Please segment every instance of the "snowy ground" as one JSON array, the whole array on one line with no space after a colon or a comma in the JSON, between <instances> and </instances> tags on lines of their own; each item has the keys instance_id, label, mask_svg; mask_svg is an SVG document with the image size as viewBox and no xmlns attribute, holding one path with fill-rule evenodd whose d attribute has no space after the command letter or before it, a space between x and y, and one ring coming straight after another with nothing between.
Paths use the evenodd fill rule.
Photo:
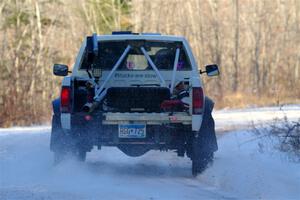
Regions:
<instances>
[{"instance_id":1,"label":"snowy ground","mask_svg":"<svg viewBox=\"0 0 300 200\"><path fill-rule=\"evenodd\" d=\"M221 131L226 130L235 130L245 128L251 128L252 124L263 124L271 121L275 118L282 118L287 117L291 120L295 120L299 119L300 113L300 105L287 105L289 106L275 107L250 108L244 109L226 109L215 111L213 114L216 121L216 128Z\"/></svg>"},{"instance_id":2,"label":"snowy ground","mask_svg":"<svg viewBox=\"0 0 300 200\"><path fill-rule=\"evenodd\" d=\"M255 136L251 132L232 129L245 128L251 123L263 123L275 117L282 117L285 112L288 118L295 119L300 118L300 106L288 106L279 111L279 108L269 108L238 110L222 110L214 113L218 130L232 130L218 138L219 150L216 154L214 164L202 174L195 178L191 177L191 161L186 158L180 158L171 152L161 152L151 151L141 157L135 158L128 157L115 148L104 148L100 151L94 151L88 154L87 163L77 163L73 161L66 162L56 167L52 166L52 154L49 150L50 127L44 127L0 129L0 199L41 199L45 200L60 199L173 199L282 199L300 199L300 165L286 160L282 154L271 148L267 149L263 152L257 145L264 141L252 140Z\"/></svg>"}]
</instances>

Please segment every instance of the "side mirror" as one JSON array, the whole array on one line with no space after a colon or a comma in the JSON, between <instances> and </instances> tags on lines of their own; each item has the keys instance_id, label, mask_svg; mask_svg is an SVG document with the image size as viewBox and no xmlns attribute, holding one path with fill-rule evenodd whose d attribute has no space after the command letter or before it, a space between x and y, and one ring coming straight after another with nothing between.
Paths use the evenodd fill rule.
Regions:
<instances>
[{"instance_id":1,"label":"side mirror","mask_svg":"<svg viewBox=\"0 0 300 200\"><path fill-rule=\"evenodd\" d=\"M53 74L57 76L67 76L69 71L68 70L68 66L63 64L54 64L53 69Z\"/></svg>"},{"instance_id":2,"label":"side mirror","mask_svg":"<svg viewBox=\"0 0 300 200\"><path fill-rule=\"evenodd\" d=\"M218 66L219 65L213 64L209 65L206 65L205 67L205 71L200 71L200 74L205 73L207 73L208 76L218 76L220 74Z\"/></svg>"}]
</instances>

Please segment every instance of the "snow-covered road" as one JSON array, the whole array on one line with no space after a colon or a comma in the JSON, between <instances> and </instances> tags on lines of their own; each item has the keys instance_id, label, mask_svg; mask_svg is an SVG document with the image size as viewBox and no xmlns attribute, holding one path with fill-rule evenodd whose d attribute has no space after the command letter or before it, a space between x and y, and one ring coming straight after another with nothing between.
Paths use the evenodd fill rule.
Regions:
<instances>
[{"instance_id":1,"label":"snow-covered road","mask_svg":"<svg viewBox=\"0 0 300 200\"><path fill-rule=\"evenodd\" d=\"M282 154L272 149L266 150L263 154L258 147L260 140L252 140L255 136L250 132L239 130L233 130L218 138L219 150L216 154L214 164L202 174L195 178L191 177L191 161L186 158L180 158L171 152L161 152L151 151L141 157L135 158L128 157L115 148L103 148L99 151L95 150L88 154L87 163L78 163L74 161L68 161L56 167L52 166L52 154L49 150L50 127L44 127L0 129L0 199L47 199L131 199L246 199L300 199L300 164L288 162ZM275 117L283 117L283 111L278 111L278 108L264 108L260 109L232 110L218 111L214 113L218 130L226 130L241 127L245 127L250 123L260 123L270 120ZM292 106L284 108L285 114L292 119L300 118L300 106Z\"/></svg>"}]
</instances>

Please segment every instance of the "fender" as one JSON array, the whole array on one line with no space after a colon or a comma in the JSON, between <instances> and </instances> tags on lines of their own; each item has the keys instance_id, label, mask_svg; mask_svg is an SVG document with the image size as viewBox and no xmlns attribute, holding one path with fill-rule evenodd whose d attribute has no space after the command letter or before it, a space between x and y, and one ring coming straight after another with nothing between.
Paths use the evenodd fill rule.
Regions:
<instances>
[{"instance_id":1,"label":"fender","mask_svg":"<svg viewBox=\"0 0 300 200\"><path fill-rule=\"evenodd\" d=\"M52 101L53 112L55 116L56 115L59 116L60 114L60 98L58 98Z\"/></svg>"},{"instance_id":2,"label":"fender","mask_svg":"<svg viewBox=\"0 0 300 200\"><path fill-rule=\"evenodd\" d=\"M211 113L212 113L214 106L215 103L214 102L212 99L206 96L205 95L205 100L204 113L204 117L206 114L206 116Z\"/></svg>"}]
</instances>

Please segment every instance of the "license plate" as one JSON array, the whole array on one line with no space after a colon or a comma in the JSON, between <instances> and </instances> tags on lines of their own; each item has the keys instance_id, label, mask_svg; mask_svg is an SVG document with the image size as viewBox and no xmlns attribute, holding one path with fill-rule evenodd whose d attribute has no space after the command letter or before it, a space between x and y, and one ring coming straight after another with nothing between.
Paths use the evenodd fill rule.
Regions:
<instances>
[{"instance_id":1,"label":"license plate","mask_svg":"<svg viewBox=\"0 0 300 200\"><path fill-rule=\"evenodd\" d=\"M120 125L119 126L119 138L145 138L146 136L146 125L144 124L122 124Z\"/></svg>"}]
</instances>

